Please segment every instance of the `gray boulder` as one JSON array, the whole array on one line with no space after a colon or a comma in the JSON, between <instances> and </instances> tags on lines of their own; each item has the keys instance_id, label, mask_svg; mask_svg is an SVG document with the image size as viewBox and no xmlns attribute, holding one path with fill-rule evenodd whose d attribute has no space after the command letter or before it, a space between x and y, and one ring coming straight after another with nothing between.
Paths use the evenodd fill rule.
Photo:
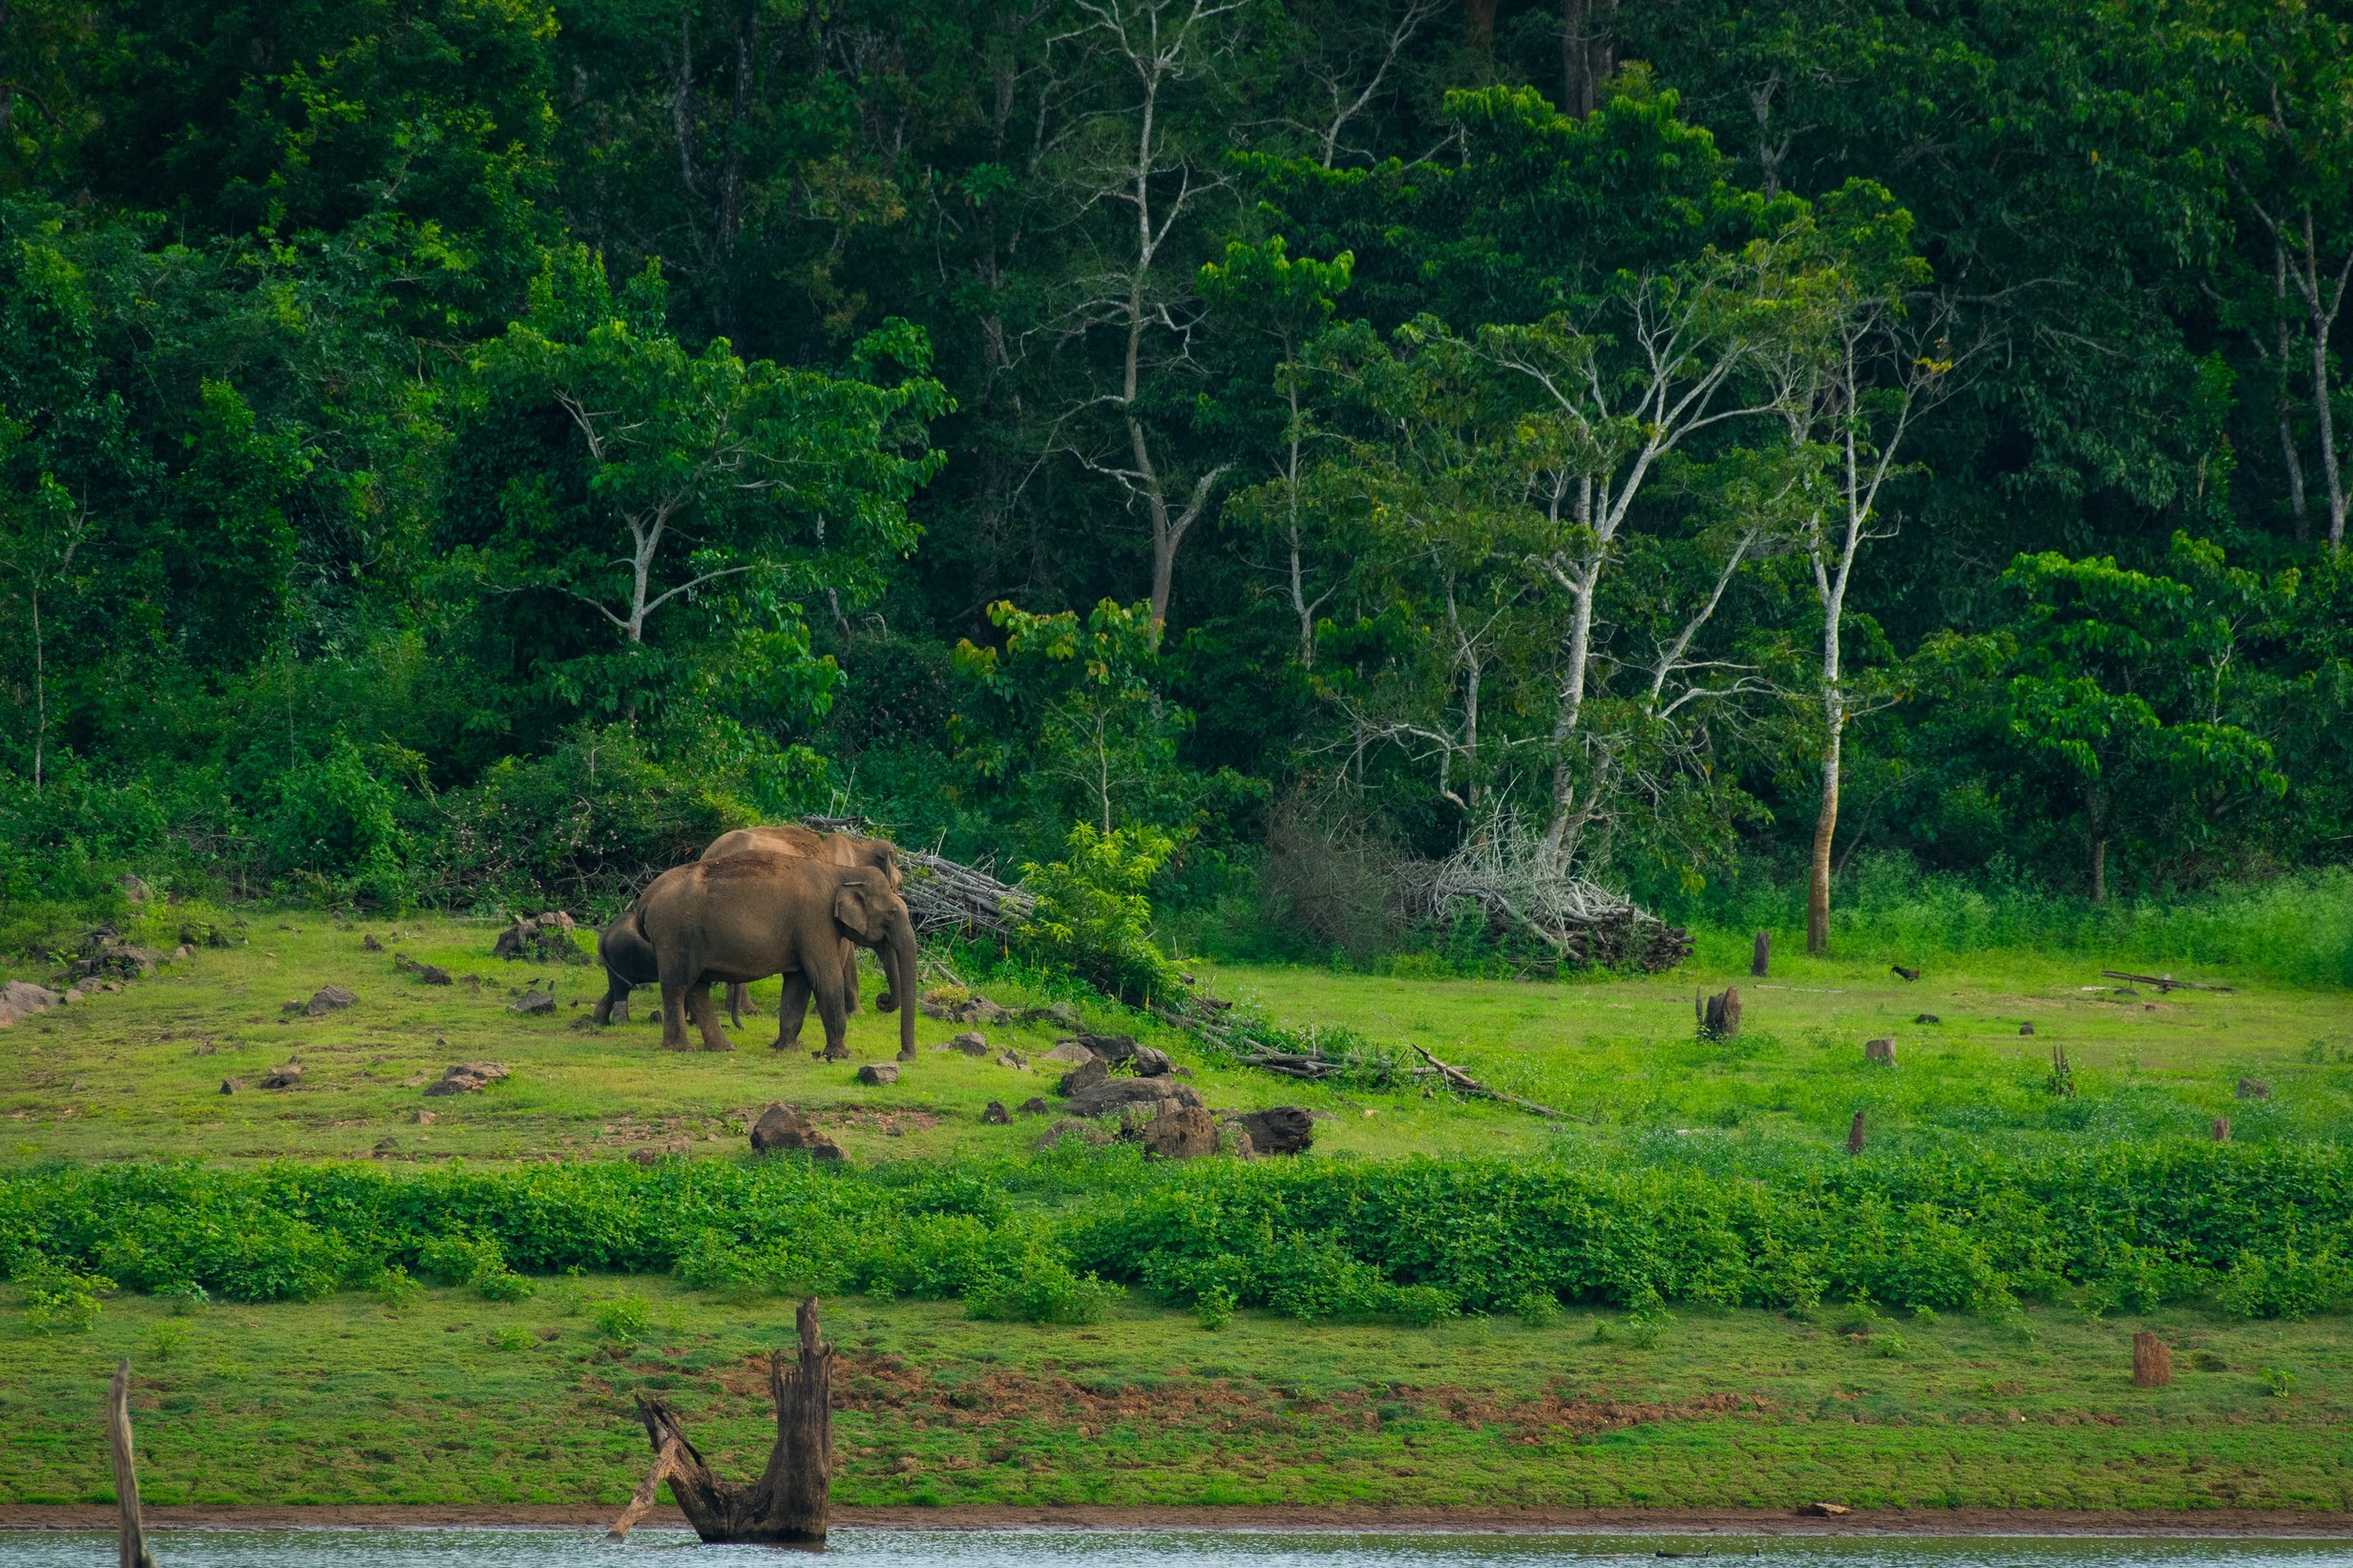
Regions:
<instances>
[{"instance_id":1,"label":"gray boulder","mask_svg":"<svg viewBox=\"0 0 2353 1568\"><path fill-rule=\"evenodd\" d=\"M750 1146L755 1154L806 1153L813 1160L837 1160L843 1157L840 1148L795 1109L779 1103L769 1104L750 1131Z\"/></svg>"}]
</instances>

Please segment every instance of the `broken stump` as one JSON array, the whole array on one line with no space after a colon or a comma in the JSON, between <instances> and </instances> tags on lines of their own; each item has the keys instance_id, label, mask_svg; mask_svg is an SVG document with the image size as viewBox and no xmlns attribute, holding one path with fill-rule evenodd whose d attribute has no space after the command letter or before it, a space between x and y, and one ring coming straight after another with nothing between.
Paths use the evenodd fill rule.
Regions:
<instances>
[{"instance_id":1,"label":"broken stump","mask_svg":"<svg viewBox=\"0 0 2353 1568\"><path fill-rule=\"evenodd\" d=\"M1752 976L1759 978L1765 977L1768 973L1770 955L1770 932L1761 930L1754 934L1752 964Z\"/></svg>"},{"instance_id":2,"label":"broken stump","mask_svg":"<svg viewBox=\"0 0 2353 1568\"><path fill-rule=\"evenodd\" d=\"M119 1362L110 1387L107 1419L110 1458L118 1503L118 1568L157 1568L144 1540L142 1513L137 1482L128 1405L130 1364L126 1358Z\"/></svg>"},{"instance_id":3,"label":"broken stump","mask_svg":"<svg viewBox=\"0 0 2353 1568\"><path fill-rule=\"evenodd\" d=\"M1865 1062L1894 1066L1896 1062L1895 1041L1890 1036L1866 1040L1864 1047Z\"/></svg>"},{"instance_id":4,"label":"broken stump","mask_svg":"<svg viewBox=\"0 0 2353 1568\"><path fill-rule=\"evenodd\" d=\"M661 1396L639 1392L637 1406L656 1455L653 1469L607 1537L619 1540L652 1506L658 1487L666 1479L682 1511L704 1543L821 1544L827 1539L831 1468L830 1379L834 1349L820 1338L816 1299L807 1298L795 1315L799 1341L796 1362L788 1368L780 1349L769 1356L769 1389L776 1420L776 1437L765 1470L757 1480L744 1485L719 1479L682 1430L677 1411Z\"/></svg>"},{"instance_id":5,"label":"broken stump","mask_svg":"<svg viewBox=\"0 0 2353 1568\"><path fill-rule=\"evenodd\" d=\"M1729 1039L1738 1035L1741 1016L1741 1001L1736 988L1728 988L1725 992L1702 1000L1694 996L1699 1036L1702 1040Z\"/></svg>"},{"instance_id":6,"label":"broken stump","mask_svg":"<svg viewBox=\"0 0 2353 1568\"><path fill-rule=\"evenodd\" d=\"M1854 1114L1846 1144L1847 1153L1851 1156L1858 1156L1862 1153L1865 1145L1865 1119L1863 1111L1858 1110Z\"/></svg>"},{"instance_id":7,"label":"broken stump","mask_svg":"<svg viewBox=\"0 0 2353 1568\"><path fill-rule=\"evenodd\" d=\"M2132 1344L2132 1384L2139 1388L2161 1388L2170 1384L2172 1372L2170 1348L2154 1332L2143 1330L2135 1333Z\"/></svg>"}]
</instances>

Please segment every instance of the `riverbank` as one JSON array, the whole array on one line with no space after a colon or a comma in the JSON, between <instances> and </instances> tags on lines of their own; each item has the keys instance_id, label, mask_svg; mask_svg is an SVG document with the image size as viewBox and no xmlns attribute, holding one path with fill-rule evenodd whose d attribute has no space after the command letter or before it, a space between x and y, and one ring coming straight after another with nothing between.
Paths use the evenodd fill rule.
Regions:
<instances>
[{"instance_id":1,"label":"riverbank","mask_svg":"<svg viewBox=\"0 0 2353 1568\"><path fill-rule=\"evenodd\" d=\"M958 1532L1032 1529L1084 1530L1481 1532L1723 1536L1817 1536L2353 1538L2353 1512L2220 1509L2195 1511L1936 1509L1864 1510L1829 1517L1746 1510L1477 1509L1448 1510L1329 1507L1139 1508L1077 1505L1065 1507L956 1506L953 1507L850 1506L833 1510L833 1527ZM471 1507L318 1506L314 1507L147 1508L146 1522L154 1529L271 1529L600 1528L610 1523L616 1510L569 1505ZM0 1507L0 1530L112 1530L117 1521L113 1504ZM684 1529L686 1521L675 1508L662 1507L645 1517L640 1529Z\"/></svg>"}]
</instances>

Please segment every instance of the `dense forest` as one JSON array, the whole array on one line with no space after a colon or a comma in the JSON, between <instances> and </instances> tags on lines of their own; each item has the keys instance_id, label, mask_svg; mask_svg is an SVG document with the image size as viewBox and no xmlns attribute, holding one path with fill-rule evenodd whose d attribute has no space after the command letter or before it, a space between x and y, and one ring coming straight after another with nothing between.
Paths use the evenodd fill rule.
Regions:
<instances>
[{"instance_id":1,"label":"dense forest","mask_svg":"<svg viewBox=\"0 0 2353 1568\"><path fill-rule=\"evenodd\" d=\"M2152 896L2342 863L2353 846L2353 405L2341 354L2353 331L2353 40L2334 0L0 0L0 899L101 899L124 872L211 895L470 909L547 901L598 909L735 822L836 811L1008 869L1081 845L1158 873L1157 898L1302 955L1394 944L1393 868L1484 842L1684 912L1743 887L1821 906L1874 865L1955 874L2094 902Z\"/></svg>"}]
</instances>

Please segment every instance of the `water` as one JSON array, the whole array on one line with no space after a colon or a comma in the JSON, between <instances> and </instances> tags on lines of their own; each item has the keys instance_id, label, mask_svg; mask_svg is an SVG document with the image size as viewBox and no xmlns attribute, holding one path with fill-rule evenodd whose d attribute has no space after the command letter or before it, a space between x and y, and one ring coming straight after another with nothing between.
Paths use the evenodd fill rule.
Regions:
<instances>
[{"instance_id":1,"label":"water","mask_svg":"<svg viewBox=\"0 0 2353 1568\"><path fill-rule=\"evenodd\" d=\"M941 1533L848 1527L835 1532L826 1556L861 1568L1564 1568L1655 1562L1662 1554L1715 1558L1723 1568L2353 1568L2353 1540L2321 1538L1799 1537L1310 1532L1007 1530ZM161 1568L573 1568L583 1558L646 1558L706 1568L780 1561L771 1548L703 1547L683 1531L640 1530L624 1547L605 1547L599 1533L583 1530L436 1528L416 1529L163 1530L150 1537ZM113 1535L85 1532L0 1533L0 1568L96 1568L116 1561Z\"/></svg>"}]
</instances>

